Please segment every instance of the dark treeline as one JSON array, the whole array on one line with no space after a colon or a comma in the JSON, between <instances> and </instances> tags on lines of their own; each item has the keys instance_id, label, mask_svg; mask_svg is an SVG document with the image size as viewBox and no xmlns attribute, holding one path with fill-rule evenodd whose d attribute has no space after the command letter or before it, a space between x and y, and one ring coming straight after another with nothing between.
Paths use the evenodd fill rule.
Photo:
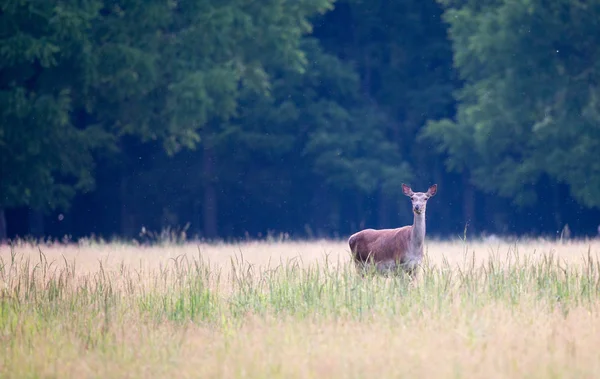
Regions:
<instances>
[{"instance_id":1,"label":"dark treeline","mask_svg":"<svg viewBox=\"0 0 600 379\"><path fill-rule=\"evenodd\" d=\"M600 1L427 0L276 0L265 2L238 0L78 0L46 1L5 1L0 7L0 240L20 236L90 236L137 238L142 228L153 231L188 226L187 235L205 238L254 238L270 232L287 233L294 237L345 236L363 227L395 227L412 222L409 201L400 194L402 181L420 191L437 182L438 194L428 207L428 234L442 236L462 235L467 223L469 233L557 235L567 224L575 236L596 235L600 216Z\"/></svg>"}]
</instances>

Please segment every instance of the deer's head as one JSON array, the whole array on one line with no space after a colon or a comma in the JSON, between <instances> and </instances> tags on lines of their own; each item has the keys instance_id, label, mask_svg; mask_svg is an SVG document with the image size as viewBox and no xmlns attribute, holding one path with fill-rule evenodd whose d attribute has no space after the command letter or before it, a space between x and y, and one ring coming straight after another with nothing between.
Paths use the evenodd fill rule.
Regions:
<instances>
[{"instance_id":1,"label":"deer's head","mask_svg":"<svg viewBox=\"0 0 600 379\"><path fill-rule=\"evenodd\" d=\"M409 186L402 184L402 188L403 194L411 198L413 211L416 215L425 214L428 199L432 197L436 194L437 190L437 184L432 185L426 192L413 192Z\"/></svg>"}]
</instances>

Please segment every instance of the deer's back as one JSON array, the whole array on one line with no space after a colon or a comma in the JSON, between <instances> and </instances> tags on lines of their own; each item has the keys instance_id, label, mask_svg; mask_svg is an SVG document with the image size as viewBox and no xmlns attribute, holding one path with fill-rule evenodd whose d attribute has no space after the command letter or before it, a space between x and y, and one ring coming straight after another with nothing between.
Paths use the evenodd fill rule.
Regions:
<instances>
[{"instance_id":1,"label":"deer's back","mask_svg":"<svg viewBox=\"0 0 600 379\"><path fill-rule=\"evenodd\" d=\"M361 262L365 262L371 258L375 261L392 260L401 260L408 251L410 234L412 226L405 226L400 228L375 230L376 229L366 229L356 233L350 237L348 241L354 260Z\"/></svg>"}]
</instances>

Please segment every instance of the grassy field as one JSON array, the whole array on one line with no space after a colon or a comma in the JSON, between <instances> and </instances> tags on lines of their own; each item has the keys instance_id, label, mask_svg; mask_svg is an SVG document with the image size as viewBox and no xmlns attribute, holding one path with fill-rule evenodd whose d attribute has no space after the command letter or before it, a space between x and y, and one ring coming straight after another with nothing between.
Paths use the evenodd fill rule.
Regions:
<instances>
[{"instance_id":1,"label":"grassy field","mask_svg":"<svg viewBox=\"0 0 600 379\"><path fill-rule=\"evenodd\" d=\"M596 378L600 376L600 241L558 243L550 241L494 242L427 242L427 259L416 283L401 277L358 276L350 265L347 244L335 241L299 242L262 242L229 244L146 247L116 244L36 245L0 246L0 377L121 378L171 377L176 378L253 378L403 378Z\"/></svg>"}]
</instances>

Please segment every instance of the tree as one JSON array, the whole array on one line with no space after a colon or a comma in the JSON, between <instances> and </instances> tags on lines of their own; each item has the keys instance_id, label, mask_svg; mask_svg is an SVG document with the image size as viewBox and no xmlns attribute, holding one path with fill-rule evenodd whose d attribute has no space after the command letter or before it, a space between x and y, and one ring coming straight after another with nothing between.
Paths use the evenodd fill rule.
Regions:
<instances>
[{"instance_id":1,"label":"tree","mask_svg":"<svg viewBox=\"0 0 600 379\"><path fill-rule=\"evenodd\" d=\"M240 94L237 115L224 122L211 125L201 144L211 143L214 176L208 177L205 171L206 159L205 150L182 152L170 160L165 157L157 158L160 162L138 177L135 185L143 188L144 197L150 194L151 198L142 202L155 204L154 213L165 207L175 207L184 219L207 223L184 210L195 209L206 199L202 196L207 180L214 180L220 218L218 222L219 234L253 232L263 232L265 224L280 230L292 229L300 223L321 225L329 231L337 230L340 225L324 225L339 218L340 209L320 209L326 216L311 220L310 214L314 198L329 192L338 195L328 197L326 203L344 205L338 200L345 193L359 192L363 196L371 195L382 188L393 193L410 174L393 143L388 142L382 132L387 120L367 103L360 93L359 79L351 67L335 57L324 52L315 39L307 37L299 45L308 62L301 71L287 65L271 64L264 67L270 79L269 93L259 97L252 89L244 88ZM162 183L161 188L152 188L152 182Z\"/></svg>"},{"instance_id":2,"label":"tree","mask_svg":"<svg viewBox=\"0 0 600 379\"><path fill-rule=\"evenodd\" d=\"M81 59L81 52L90 46L89 33L90 22L98 11L99 2L63 2L59 5L50 3L21 1L3 4L0 20L3 26L0 38L0 66L4 68L0 73L0 182L0 241L6 238L4 209L22 206L45 210L67 205L77 190L89 190L92 186L93 151L107 142L109 138L98 126L82 129L75 125L73 111L83 105L80 100L86 89L85 83L90 79L87 75L90 69L89 62Z\"/></svg>"},{"instance_id":3,"label":"tree","mask_svg":"<svg viewBox=\"0 0 600 379\"><path fill-rule=\"evenodd\" d=\"M368 113L384 120L374 133L382 135L392 145L401 158L397 163L406 162L410 167L412 184L416 186L430 185L433 179L443 188L450 188L450 182L453 178L445 175L439 154L432 154L430 141L418 139L419 133L429 118L449 117L454 113L452 93L456 85L452 65L452 50L446 35L446 27L441 21L442 8L433 0L392 2L388 1L339 0L336 4L336 9L325 16L316 32L326 51L333 53L354 67L359 75L361 94L369 101L372 111ZM408 221L407 219L395 219L397 211L390 215L399 186L393 191L381 191L370 195L376 198L375 204L369 205L378 207L378 223L382 228L394 223ZM442 191L441 196L449 201L450 192ZM447 208L443 212L449 215L454 212Z\"/></svg>"},{"instance_id":4,"label":"tree","mask_svg":"<svg viewBox=\"0 0 600 379\"><path fill-rule=\"evenodd\" d=\"M593 152L600 148L599 88L600 68L597 63L599 37L596 32L600 13L600 1L576 2L564 0L549 2L534 0L524 2L506 0L481 2L461 1L442 1L446 7L444 18L449 25L454 52L454 61L465 86L455 95L459 105L456 120L446 119L430 123L425 134L437 140L441 149L449 155L448 162L451 168L469 169L474 183L484 190L511 198L519 205L534 204L537 197L536 186L545 175L557 182L567 182L571 193L580 203L590 207L600 207L600 165Z\"/></svg>"},{"instance_id":5,"label":"tree","mask_svg":"<svg viewBox=\"0 0 600 379\"><path fill-rule=\"evenodd\" d=\"M0 136L2 179L0 186L0 221L4 220L2 209L9 207L26 206L44 210L67 206L75 191L90 189L93 185L94 152L127 151L129 137L146 142L157 141L170 154L198 145L201 130L235 116L241 88L252 88L256 95L268 93L270 81L264 66L277 63L301 71L305 60L299 45L302 35L311 30L308 18L331 7L332 0L276 1L261 5L240 0L231 1L199 0L184 2L145 1L137 0L42 3L26 0L2 5L2 34L0 98L3 108ZM203 132L206 140L203 146L207 156L211 156L210 129ZM123 193L127 192L127 178L123 177ZM6 234L2 227L0 239Z\"/></svg>"},{"instance_id":6,"label":"tree","mask_svg":"<svg viewBox=\"0 0 600 379\"><path fill-rule=\"evenodd\" d=\"M175 19L176 29L181 31L182 40L175 50L175 55L183 67L180 71L186 74L177 79L174 87L178 96L174 103L179 107L182 100L187 100L186 112L195 123L202 119L202 153L204 234L208 237L216 237L218 233L217 224L218 205L217 186L217 140L230 129L230 120L238 115L240 111L238 104L241 95L250 96L268 96L272 84L266 68L273 70L284 67L292 71L303 72L306 59L300 45L302 36L311 31L309 18L332 7L332 0L307 0L291 2L279 0L264 4L241 1L226 2L216 1L204 2L203 7L190 9L179 9L181 17ZM193 91L188 89L189 84L196 85Z\"/></svg>"},{"instance_id":7,"label":"tree","mask_svg":"<svg viewBox=\"0 0 600 379\"><path fill-rule=\"evenodd\" d=\"M282 172L290 172L290 167L294 168L287 181L294 188L301 188L305 193L296 193L296 199L304 198L308 192L312 196L306 202L326 203L331 206L327 216L323 215L312 223L332 224L329 229L339 230L340 199L345 191L358 193L363 196L372 195L381 190L393 194L400 185L400 181L409 179L411 172L395 145L387 140L385 133L388 119L362 95L359 78L351 66L323 50L316 39L304 39L302 46L309 61L303 74L281 69L274 77L272 97L259 104L248 105L242 118L244 122L239 135L254 157L260 157L268 151L274 161L283 156L284 165L273 163L268 168L279 167L272 173L280 177ZM325 201L317 199L328 192L336 194ZM307 210L304 201L297 204ZM243 136L252 137L251 144Z\"/></svg>"}]
</instances>

